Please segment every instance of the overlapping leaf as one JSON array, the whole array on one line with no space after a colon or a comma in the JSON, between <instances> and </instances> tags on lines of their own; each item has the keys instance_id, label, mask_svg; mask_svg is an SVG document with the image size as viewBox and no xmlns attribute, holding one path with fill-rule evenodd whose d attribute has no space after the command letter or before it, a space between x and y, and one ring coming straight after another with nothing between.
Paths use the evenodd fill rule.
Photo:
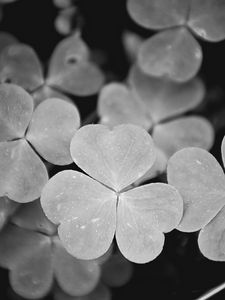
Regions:
<instances>
[{"instance_id":1,"label":"overlapping leaf","mask_svg":"<svg viewBox=\"0 0 225 300\"><path fill-rule=\"evenodd\" d=\"M110 246L115 232L118 245L123 255L130 260L140 263L144 263L154 259L161 252L164 241L163 232L171 231L179 223L182 213L182 201L176 190L169 185L159 184L147 185L130 191L126 191L129 185L146 173L153 164L155 159L154 147L151 138L144 129L133 125L120 125L111 130L102 125L87 125L78 130L73 137L71 144L71 154L76 164L94 179L78 172L70 170L61 172L51 178L43 190L41 198L42 207L50 220L59 225L58 232L61 240L68 251L75 256L81 259L94 259L104 254Z\"/></svg>"}]
</instances>

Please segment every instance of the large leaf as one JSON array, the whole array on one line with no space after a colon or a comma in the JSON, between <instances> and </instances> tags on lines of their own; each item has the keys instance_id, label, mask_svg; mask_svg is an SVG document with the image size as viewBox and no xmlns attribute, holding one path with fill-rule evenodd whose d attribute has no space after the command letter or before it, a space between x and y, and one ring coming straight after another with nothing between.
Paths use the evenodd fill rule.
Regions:
<instances>
[{"instance_id":1,"label":"large leaf","mask_svg":"<svg viewBox=\"0 0 225 300\"><path fill-rule=\"evenodd\" d=\"M29 94L25 90L18 86L11 84L1 84L0 87L0 141L11 140L17 138L22 138L24 135L27 127L30 121L33 111L33 100Z\"/></svg>"},{"instance_id":2,"label":"large leaf","mask_svg":"<svg viewBox=\"0 0 225 300\"><path fill-rule=\"evenodd\" d=\"M209 41L216 42L223 40L225 37L225 4L224 0L194 0L191 4L191 9L190 11L188 24L191 29L199 36L204 39Z\"/></svg>"},{"instance_id":3,"label":"large leaf","mask_svg":"<svg viewBox=\"0 0 225 300\"><path fill-rule=\"evenodd\" d=\"M185 26L180 28L175 28L163 31L146 40L139 49L138 58L138 63L140 67L146 74L158 77L165 76L172 80L179 82L184 82L192 78L197 74L202 62L202 51L199 44Z\"/></svg>"},{"instance_id":4,"label":"large leaf","mask_svg":"<svg viewBox=\"0 0 225 300\"><path fill-rule=\"evenodd\" d=\"M62 91L64 91L74 95L84 96L96 93L100 88L104 81L103 76L101 72L89 59L89 53L87 45L85 44L77 34L75 34L61 41L56 47L54 51L50 61L49 70L46 83L50 86L56 87Z\"/></svg>"},{"instance_id":5,"label":"large leaf","mask_svg":"<svg viewBox=\"0 0 225 300\"><path fill-rule=\"evenodd\" d=\"M188 147L199 147L207 150L211 148L213 144L214 140L214 131L211 124L205 118L198 116L190 116L188 117L184 117L160 124L157 124L154 128L152 137L156 145L165 153L168 158L177 151L183 148Z\"/></svg>"},{"instance_id":6,"label":"large leaf","mask_svg":"<svg viewBox=\"0 0 225 300\"><path fill-rule=\"evenodd\" d=\"M60 99L55 98L51 98L44 101L38 105L34 112L27 132L26 137L35 148L38 152L43 157L48 161L54 164L59 165L64 165L72 163L72 159L70 153L70 143L73 136L75 132L80 125L80 118L79 113L75 105Z\"/></svg>"},{"instance_id":7,"label":"large leaf","mask_svg":"<svg viewBox=\"0 0 225 300\"><path fill-rule=\"evenodd\" d=\"M116 227L116 204L117 197L116 193L89 177L81 173L72 170L68 170L59 173L52 177L42 191L41 202L44 211L49 219L55 223L60 224L58 230L59 236L64 246L70 254L80 259L94 259L104 254L108 250L113 239Z\"/></svg>"},{"instance_id":8,"label":"large leaf","mask_svg":"<svg viewBox=\"0 0 225 300\"><path fill-rule=\"evenodd\" d=\"M54 257L54 265L55 275L58 282L63 291L64 291L70 295L77 296L82 296L87 294L93 291L97 285L99 281L100 275L100 267L96 261L92 260L81 260L77 259L66 252L59 241L55 240Z\"/></svg>"},{"instance_id":9,"label":"large leaf","mask_svg":"<svg viewBox=\"0 0 225 300\"><path fill-rule=\"evenodd\" d=\"M185 24L188 13L190 2L190 0L128 0L127 4L127 8L130 15L135 22L144 27L151 29L162 29L170 27L177 26Z\"/></svg>"},{"instance_id":10,"label":"large leaf","mask_svg":"<svg viewBox=\"0 0 225 300\"><path fill-rule=\"evenodd\" d=\"M149 76L145 74L136 66L131 68L129 75L129 82L134 93L143 101L145 105L145 109L151 116L155 123L159 122L166 119L179 115L192 109L199 105L203 99L205 92L205 88L201 80L196 78L184 83L177 83L166 79Z\"/></svg>"},{"instance_id":11,"label":"large leaf","mask_svg":"<svg viewBox=\"0 0 225 300\"><path fill-rule=\"evenodd\" d=\"M103 125L87 125L79 129L75 134L71 142L71 154L76 164L88 174L99 181L118 192L125 188L146 173L148 169L150 169L155 160L155 150L151 136L143 129L137 126L131 125L120 125L115 127L111 130Z\"/></svg>"},{"instance_id":12,"label":"large leaf","mask_svg":"<svg viewBox=\"0 0 225 300\"><path fill-rule=\"evenodd\" d=\"M9 142L0 142L0 195L9 197L9 198L22 203L29 202L34 200L40 196L42 190L48 179L48 175L47 170L44 164L34 151L32 149L25 139L20 139L20 140Z\"/></svg>"},{"instance_id":13,"label":"large leaf","mask_svg":"<svg viewBox=\"0 0 225 300\"><path fill-rule=\"evenodd\" d=\"M123 193L119 196L117 228L116 233L116 238L118 246L122 254L129 260L138 263L146 263L156 258L162 250L164 243L164 237L163 232L168 232L175 228L179 224L183 211L183 202L177 190L171 186L161 183L153 183L136 188Z\"/></svg>"},{"instance_id":14,"label":"large leaf","mask_svg":"<svg viewBox=\"0 0 225 300\"><path fill-rule=\"evenodd\" d=\"M169 160L167 169L168 183L176 187L180 193L184 201L184 214L180 224L179 223L178 230L186 232L191 232L199 230L205 226L219 211L225 204L225 177L222 169L219 164L213 156L205 150L198 148L185 148L175 153Z\"/></svg>"},{"instance_id":15,"label":"large leaf","mask_svg":"<svg viewBox=\"0 0 225 300\"><path fill-rule=\"evenodd\" d=\"M99 96L98 103L98 113L101 119L101 123L112 127L120 124L124 124L128 123L138 125L148 130L151 126L151 118L146 113L144 104L139 100L129 88L122 84L116 83L111 83L104 86L101 91Z\"/></svg>"},{"instance_id":16,"label":"large leaf","mask_svg":"<svg viewBox=\"0 0 225 300\"><path fill-rule=\"evenodd\" d=\"M8 82L16 84L20 86L29 91L32 91L37 88L41 86L44 82L41 64L36 54L33 49L29 46L24 44L14 44L10 45L3 50L0 57L0 82Z\"/></svg>"}]
</instances>

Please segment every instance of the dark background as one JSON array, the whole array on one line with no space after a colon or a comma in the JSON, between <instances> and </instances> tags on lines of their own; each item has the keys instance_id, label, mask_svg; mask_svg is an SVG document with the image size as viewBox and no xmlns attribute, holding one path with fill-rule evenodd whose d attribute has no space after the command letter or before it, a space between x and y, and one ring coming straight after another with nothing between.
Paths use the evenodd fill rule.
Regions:
<instances>
[{"instance_id":1,"label":"dark background","mask_svg":"<svg viewBox=\"0 0 225 300\"><path fill-rule=\"evenodd\" d=\"M197 233L186 234L174 231L166 235L166 240L163 252L153 262L143 265L134 265L134 274L130 282L121 288L113 289L113 300L128 299L179 300L193 300L211 288L225 281L225 263L212 262L203 257L197 247ZM144 37L148 37L154 33L137 26L130 18L126 11L126 0L77 0L80 13L79 19L83 20L82 33L83 38L94 52L102 54L102 67L109 78L120 81L126 77L129 65L122 44L121 37L124 30L129 30L137 33ZM10 32L22 42L30 45L35 49L45 67L53 49L63 36L57 33L54 27L54 20L59 10L54 7L51 0L21 0L4 6L3 19L0 24L0 30ZM211 151L221 163L220 150L220 145L225 132L225 42L215 43L200 42L203 49L204 59L200 74L204 81L207 88L206 105L200 113L208 117L215 124L216 134L216 143ZM96 108L96 96L79 99L74 98L80 110L83 119ZM7 271L0 269L0 300L10 299L6 296L8 287ZM225 299L225 290L211 299ZM74 19L74 25L81 22Z\"/></svg>"}]
</instances>

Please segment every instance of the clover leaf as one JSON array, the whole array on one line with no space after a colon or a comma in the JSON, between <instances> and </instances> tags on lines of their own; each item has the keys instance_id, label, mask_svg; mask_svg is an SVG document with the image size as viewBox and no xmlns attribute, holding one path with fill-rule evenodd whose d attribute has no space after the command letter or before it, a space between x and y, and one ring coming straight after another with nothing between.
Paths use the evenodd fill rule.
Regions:
<instances>
[{"instance_id":1,"label":"clover leaf","mask_svg":"<svg viewBox=\"0 0 225 300\"><path fill-rule=\"evenodd\" d=\"M38 200L33 202L23 205L14 216L11 223L6 226L0 234L0 265L5 268L9 269L9 277L11 285L14 291L23 297L31 299L36 299L45 296L50 290L55 279L64 292L72 296L82 296L91 292L95 288L98 283L100 275L100 267L97 261L82 261L75 258L68 254L62 246L58 238L55 234L57 228L44 215Z\"/></svg>"},{"instance_id":2,"label":"clover leaf","mask_svg":"<svg viewBox=\"0 0 225 300\"><path fill-rule=\"evenodd\" d=\"M90 176L71 170L59 172L49 180L42 191L41 202L43 209L49 219L55 224L59 224L58 233L63 244L69 253L80 259L94 259L104 254L110 246L115 235L120 251L127 259L139 263L145 263L154 259L162 250L164 242L164 233L170 231L177 226L182 215L182 201L175 188L163 183L151 184L132 189L128 189L132 183L143 175L153 165L155 158L155 149L150 135L142 128L132 125L123 125L117 126L112 130L103 125L86 125L77 131L71 141L71 154L75 163Z\"/></svg>"},{"instance_id":3,"label":"clover leaf","mask_svg":"<svg viewBox=\"0 0 225 300\"><path fill-rule=\"evenodd\" d=\"M178 150L188 146L194 146L206 149L210 149L214 141L214 131L211 125L207 119L200 116L193 115L189 116L181 116L185 113L198 106L202 101L205 94L205 88L201 81L197 78L185 83L180 84L164 79L160 79L146 75L137 66L133 66L130 71L128 80L129 84L127 85L119 83L110 83L104 86L100 92L98 103L98 113L100 117L100 122L109 126L113 126L124 123L130 123L141 126L147 130L151 131L154 142L158 149L155 171L151 170L147 177L155 176L156 173L164 171L166 166L166 161L172 154Z\"/></svg>"},{"instance_id":4,"label":"clover leaf","mask_svg":"<svg viewBox=\"0 0 225 300\"><path fill-rule=\"evenodd\" d=\"M64 39L56 46L50 59L49 66L46 79L44 77L42 67L38 57L34 50L30 46L19 43L10 45L4 48L0 56L0 82L10 82L21 86L28 91L35 94L35 106L41 102L43 97L45 99L52 95L54 92L63 96L59 98L64 98L63 93L69 93L75 95L84 96L96 93L103 83L103 76L101 72L95 64L91 62L88 46L86 45L78 34L74 34Z\"/></svg>"},{"instance_id":5,"label":"clover leaf","mask_svg":"<svg viewBox=\"0 0 225 300\"><path fill-rule=\"evenodd\" d=\"M52 163L61 165L70 164L72 160L69 149L71 139L74 133L80 124L80 119L79 114L75 106L60 99L48 99L41 103L33 112L33 99L25 90L20 87L13 84L1 84L0 87L0 181L0 194L18 202L27 202L32 201L40 196L43 187L47 181L48 175L46 167L33 148L47 160Z\"/></svg>"},{"instance_id":6,"label":"clover leaf","mask_svg":"<svg viewBox=\"0 0 225 300\"><path fill-rule=\"evenodd\" d=\"M158 77L164 76L176 81L181 82L187 81L196 75L202 63L202 50L198 42L194 37L193 34L206 40L214 42L223 40L225 37L225 5L223 0L198 0L194 1L188 0L177 1L169 0L127 0L127 8L132 19L140 25L148 29L159 30L165 29L142 43L138 55L138 63L142 70L147 74Z\"/></svg>"}]
</instances>

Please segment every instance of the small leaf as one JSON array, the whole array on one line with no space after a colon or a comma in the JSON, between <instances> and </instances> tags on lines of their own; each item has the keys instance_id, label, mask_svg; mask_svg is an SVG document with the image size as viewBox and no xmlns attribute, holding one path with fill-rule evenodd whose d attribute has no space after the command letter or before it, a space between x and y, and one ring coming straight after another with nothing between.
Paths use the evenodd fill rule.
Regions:
<instances>
[{"instance_id":1,"label":"small leaf","mask_svg":"<svg viewBox=\"0 0 225 300\"><path fill-rule=\"evenodd\" d=\"M155 151L153 142L151 136L143 129L137 126L131 125L120 125L115 127L111 130L103 125L87 125L79 129L75 134L71 142L71 154L76 164L88 174L100 182L117 191L119 191L127 187L147 172L147 170L151 168L155 160Z\"/></svg>"},{"instance_id":2,"label":"small leaf","mask_svg":"<svg viewBox=\"0 0 225 300\"><path fill-rule=\"evenodd\" d=\"M32 93L32 95L34 102L34 106L35 108L42 102L50 98L56 98L61 99L67 101L71 103L73 103L73 101L68 97L64 94L55 90L50 87L46 86L48 85L44 85L37 90Z\"/></svg>"},{"instance_id":3,"label":"small leaf","mask_svg":"<svg viewBox=\"0 0 225 300\"><path fill-rule=\"evenodd\" d=\"M49 238L42 234L21 228L12 224L8 224L0 233L0 265L5 268L12 270L21 262L26 261L28 257L34 254L39 245L43 245L50 242Z\"/></svg>"},{"instance_id":4,"label":"small leaf","mask_svg":"<svg viewBox=\"0 0 225 300\"><path fill-rule=\"evenodd\" d=\"M223 164L225 168L225 137L224 135L221 145L221 151L223 163Z\"/></svg>"},{"instance_id":5,"label":"small leaf","mask_svg":"<svg viewBox=\"0 0 225 300\"><path fill-rule=\"evenodd\" d=\"M127 259L136 263L146 263L156 258L162 250L164 243L164 237L163 232L168 232L175 228L179 224L183 211L183 202L177 190L171 186L161 183L155 183L142 186L125 192L120 195L117 213L118 213L116 236L118 246L121 252Z\"/></svg>"},{"instance_id":6,"label":"small leaf","mask_svg":"<svg viewBox=\"0 0 225 300\"><path fill-rule=\"evenodd\" d=\"M192 1L188 24L191 29L199 36L207 41L216 42L222 41L225 37L225 4L224 0L196 0Z\"/></svg>"},{"instance_id":7,"label":"small leaf","mask_svg":"<svg viewBox=\"0 0 225 300\"><path fill-rule=\"evenodd\" d=\"M143 101L145 105L145 109L151 117L155 123L157 123L168 118L174 117L181 114L186 112L194 108L200 104L203 99L205 95L205 88L202 81L200 79L196 78L184 83L178 83L168 80L164 78L158 78L146 75L135 65L131 70L129 74L129 81L132 90L135 95Z\"/></svg>"},{"instance_id":8,"label":"small leaf","mask_svg":"<svg viewBox=\"0 0 225 300\"><path fill-rule=\"evenodd\" d=\"M48 179L48 174L45 165L37 155L32 149L25 139L9 142L0 142L0 196L7 196L11 199L17 202L23 203L32 201L36 199L40 196L42 189L46 183Z\"/></svg>"},{"instance_id":9,"label":"small leaf","mask_svg":"<svg viewBox=\"0 0 225 300\"><path fill-rule=\"evenodd\" d=\"M0 57L0 81L4 83L4 82L8 82L16 84L20 86L29 91L32 91L37 88L41 86L44 82L41 64L36 54L33 49L29 46L24 44L14 44L10 45L3 50Z\"/></svg>"},{"instance_id":10,"label":"small leaf","mask_svg":"<svg viewBox=\"0 0 225 300\"><path fill-rule=\"evenodd\" d=\"M76 106L63 100L55 98L51 98L46 100L38 105L38 106L35 110L26 135L27 140L33 145L40 155L50 162L57 165L64 165L72 163L72 159L70 153L70 143L73 136L77 129L80 125L80 118L79 113Z\"/></svg>"},{"instance_id":11,"label":"small leaf","mask_svg":"<svg viewBox=\"0 0 225 300\"><path fill-rule=\"evenodd\" d=\"M144 182L152 179L160 175L166 171L166 170L168 159L163 151L156 147L156 159L152 167L141 177L136 181L135 180L134 186L138 186Z\"/></svg>"},{"instance_id":12,"label":"small leaf","mask_svg":"<svg viewBox=\"0 0 225 300\"><path fill-rule=\"evenodd\" d=\"M177 229L186 232L191 232L199 230L205 226L219 211L225 205L225 177L222 169L219 164L213 156L205 150L198 148L186 148L177 152L169 159L167 173L168 183L177 188L181 195L184 201L184 215Z\"/></svg>"},{"instance_id":13,"label":"small leaf","mask_svg":"<svg viewBox=\"0 0 225 300\"><path fill-rule=\"evenodd\" d=\"M35 200L34 202L28 203L22 205L13 216L11 220L12 223L22 228L35 231L40 232L47 235L53 235L56 231L56 226L47 219L41 207L40 202L39 200Z\"/></svg>"},{"instance_id":14,"label":"small leaf","mask_svg":"<svg viewBox=\"0 0 225 300\"><path fill-rule=\"evenodd\" d=\"M97 287L90 293L86 295L82 296L71 296L67 294L65 294L62 290L58 289L54 289L54 300L111 300L112 298L110 291L106 286L101 283L99 283Z\"/></svg>"},{"instance_id":15,"label":"small leaf","mask_svg":"<svg viewBox=\"0 0 225 300\"><path fill-rule=\"evenodd\" d=\"M82 296L87 294L93 291L97 285L100 277L100 267L96 261L92 260L80 260L68 254L59 241L55 241L54 256L54 265L55 275L58 283L62 290L70 295L77 296Z\"/></svg>"},{"instance_id":16,"label":"small leaf","mask_svg":"<svg viewBox=\"0 0 225 300\"><path fill-rule=\"evenodd\" d=\"M11 271L9 275L10 282L13 289L16 293L23 297L30 299L35 299L43 297L50 291L53 281L53 273L51 256L51 252L50 241L48 242L44 241L43 243L37 244L35 250L28 255L15 266ZM46 239L46 237L43 238Z\"/></svg>"},{"instance_id":17,"label":"small leaf","mask_svg":"<svg viewBox=\"0 0 225 300\"><path fill-rule=\"evenodd\" d=\"M211 260L218 261L225 261L225 241L224 237L225 225L225 207L223 207L219 213L200 231L198 239L198 243L200 250L204 256Z\"/></svg>"},{"instance_id":18,"label":"small leaf","mask_svg":"<svg viewBox=\"0 0 225 300\"><path fill-rule=\"evenodd\" d=\"M206 119L202 117L198 116L190 116L188 117L184 117L161 124L157 124L154 128L152 137L156 145L165 153L168 158L172 155L177 151L183 148L188 147L199 147L207 150L211 148L213 144L214 140L214 131L210 122Z\"/></svg>"},{"instance_id":19,"label":"small leaf","mask_svg":"<svg viewBox=\"0 0 225 300\"><path fill-rule=\"evenodd\" d=\"M16 211L19 207L19 203L13 201L7 197L0 197L0 230L5 226L8 220Z\"/></svg>"},{"instance_id":20,"label":"small leaf","mask_svg":"<svg viewBox=\"0 0 225 300\"><path fill-rule=\"evenodd\" d=\"M144 27L150 29L162 29L181 25L185 24L186 18L187 17L190 3L190 0L128 0L127 4L127 8L130 15L135 22Z\"/></svg>"},{"instance_id":21,"label":"small leaf","mask_svg":"<svg viewBox=\"0 0 225 300\"><path fill-rule=\"evenodd\" d=\"M89 177L81 173L72 170L68 170L59 173L51 178L42 191L41 202L44 211L48 218L55 223L60 223L58 230L59 236L64 246L70 254L80 259L94 259L99 257L107 251L113 239L116 227L116 193Z\"/></svg>"},{"instance_id":22,"label":"small leaf","mask_svg":"<svg viewBox=\"0 0 225 300\"><path fill-rule=\"evenodd\" d=\"M49 70L47 78L47 84L52 87L56 87L60 90L69 93L73 95L84 96L90 95L95 93L99 90L103 83L104 79L102 74L100 70L89 59L89 51L86 44L83 42L79 36L75 34L61 41L56 47L54 51L50 61Z\"/></svg>"},{"instance_id":23,"label":"small leaf","mask_svg":"<svg viewBox=\"0 0 225 300\"><path fill-rule=\"evenodd\" d=\"M202 62L202 51L199 44L192 35L184 26L180 28L175 28L163 31L146 40L139 49L138 58L138 64L143 72L149 75L159 77L165 77L178 82L184 82L189 80L197 74Z\"/></svg>"},{"instance_id":24,"label":"small leaf","mask_svg":"<svg viewBox=\"0 0 225 300\"><path fill-rule=\"evenodd\" d=\"M33 112L33 101L31 97L25 90L18 86L11 84L1 84L0 87L0 141L11 140L17 138L22 138L29 123Z\"/></svg>"},{"instance_id":25,"label":"small leaf","mask_svg":"<svg viewBox=\"0 0 225 300\"><path fill-rule=\"evenodd\" d=\"M1 31L0 34L0 54L3 50L3 49L10 45L18 43L15 37L9 33Z\"/></svg>"},{"instance_id":26,"label":"small leaf","mask_svg":"<svg viewBox=\"0 0 225 300\"><path fill-rule=\"evenodd\" d=\"M101 91L99 96L98 103L98 113L101 118L101 123L107 125L111 127L121 124L127 124L129 123L141 126L147 130L151 127L151 118L146 113L144 105L132 92L129 88L122 84L116 83L111 83L104 86Z\"/></svg>"}]
</instances>

